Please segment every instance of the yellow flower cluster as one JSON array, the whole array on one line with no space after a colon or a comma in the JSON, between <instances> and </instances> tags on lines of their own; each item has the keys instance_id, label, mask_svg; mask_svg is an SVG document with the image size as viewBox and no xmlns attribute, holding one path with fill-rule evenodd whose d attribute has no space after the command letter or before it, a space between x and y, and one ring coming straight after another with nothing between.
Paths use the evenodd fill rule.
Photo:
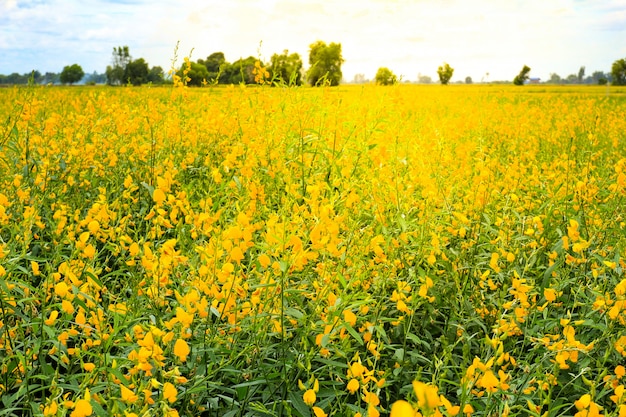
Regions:
<instances>
[{"instance_id":1,"label":"yellow flower cluster","mask_svg":"<svg viewBox=\"0 0 626 417\"><path fill-rule=\"evenodd\" d=\"M261 415L436 416L475 415L626 415L623 360L626 355L626 212L625 104L602 89L513 89L503 86L369 86L330 88L271 88L268 71L258 62L253 70L258 86L194 88L17 88L0 90L0 305L0 395L29 410L36 406L43 415ZM171 75L175 87L185 87L191 63L187 58L182 72Z\"/></svg>"}]
</instances>

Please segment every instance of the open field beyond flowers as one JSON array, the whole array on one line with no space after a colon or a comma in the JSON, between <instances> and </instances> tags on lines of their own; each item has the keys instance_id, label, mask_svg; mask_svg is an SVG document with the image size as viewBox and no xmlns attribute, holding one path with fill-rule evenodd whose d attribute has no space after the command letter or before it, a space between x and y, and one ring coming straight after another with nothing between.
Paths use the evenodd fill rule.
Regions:
<instances>
[{"instance_id":1,"label":"open field beyond flowers","mask_svg":"<svg viewBox=\"0 0 626 417\"><path fill-rule=\"evenodd\" d=\"M0 90L0 415L90 416L386 416L436 416L626 416L626 101L623 91L604 87L403 86L355 86L335 88L16 88Z\"/></svg>"}]
</instances>

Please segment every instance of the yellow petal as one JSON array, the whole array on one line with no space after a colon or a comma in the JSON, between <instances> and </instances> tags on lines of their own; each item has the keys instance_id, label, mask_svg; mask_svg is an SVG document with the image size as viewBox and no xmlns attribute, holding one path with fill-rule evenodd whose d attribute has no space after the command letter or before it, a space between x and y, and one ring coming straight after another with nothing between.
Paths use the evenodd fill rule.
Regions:
<instances>
[{"instance_id":1,"label":"yellow petal","mask_svg":"<svg viewBox=\"0 0 626 417\"><path fill-rule=\"evenodd\" d=\"M402 400L398 400L392 405L391 410L390 417L414 417L415 411L411 405L406 401Z\"/></svg>"}]
</instances>

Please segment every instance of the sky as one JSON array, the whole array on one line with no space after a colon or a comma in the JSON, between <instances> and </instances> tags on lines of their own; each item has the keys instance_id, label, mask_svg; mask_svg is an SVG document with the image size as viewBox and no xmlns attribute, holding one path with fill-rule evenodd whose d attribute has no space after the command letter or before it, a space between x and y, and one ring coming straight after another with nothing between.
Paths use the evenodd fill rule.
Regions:
<instances>
[{"instance_id":1,"label":"sky","mask_svg":"<svg viewBox=\"0 0 626 417\"><path fill-rule=\"evenodd\" d=\"M170 69L178 47L176 66L189 54L194 61L221 50L229 63L252 55L267 63L272 54L288 50L300 54L307 69L309 45L318 40L341 43L344 61L342 68L344 79L350 81L359 73L372 80L378 68L387 67L404 80L415 81L419 74L437 79L436 69L446 61L455 69L452 81L464 80L469 76L475 81L512 80L525 64L531 68L530 76L547 80L553 72L564 78L585 66L587 76L596 71L609 72L613 61L626 57L626 0L328 0L322 1L264 0L0 0L0 74L39 72L60 72L64 66L78 63L86 73L103 72L110 63L113 47L127 45L133 58L144 58L150 65Z\"/></svg>"}]
</instances>

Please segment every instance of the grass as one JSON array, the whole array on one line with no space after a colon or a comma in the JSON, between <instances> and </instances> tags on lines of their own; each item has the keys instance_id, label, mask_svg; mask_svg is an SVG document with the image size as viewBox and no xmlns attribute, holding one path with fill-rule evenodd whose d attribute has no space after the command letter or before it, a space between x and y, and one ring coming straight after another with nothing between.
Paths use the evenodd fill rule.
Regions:
<instances>
[{"instance_id":1,"label":"grass","mask_svg":"<svg viewBox=\"0 0 626 417\"><path fill-rule=\"evenodd\" d=\"M625 294L624 268L626 168L626 110L620 89L607 87L411 86L378 87L369 85L335 88L14 88L0 90L0 347L0 415L86 416L90 415L297 416L362 416L401 415L624 416Z\"/></svg>"}]
</instances>

